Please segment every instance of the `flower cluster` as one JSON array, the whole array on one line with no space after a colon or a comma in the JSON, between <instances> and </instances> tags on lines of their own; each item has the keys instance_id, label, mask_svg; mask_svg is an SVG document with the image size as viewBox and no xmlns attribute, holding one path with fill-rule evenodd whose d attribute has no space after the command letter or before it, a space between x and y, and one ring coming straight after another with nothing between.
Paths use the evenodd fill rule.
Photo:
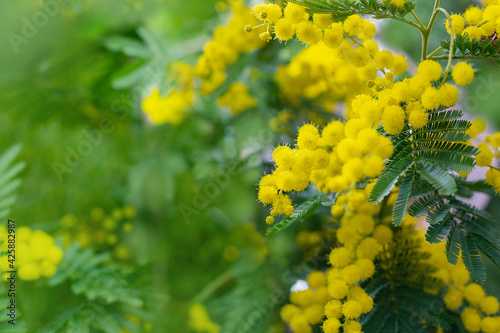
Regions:
<instances>
[{"instance_id":1,"label":"flower cluster","mask_svg":"<svg viewBox=\"0 0 500 333\"><path fill-rule=\"evenodd\" d=\"M271 216L266 220L270 224L274 222L273 216L280 214L292 215L294 210L291 199L285 192L302 191L308 187L310 181L316 185L320 191L327 193L332 192L342 193L358 182L366 178L374 178L380 175L384 167L384 160L392 154L393 146L389 139L381 135L369 124L362 119L351 119L345 124L339 121L330 122L319 134L318 128L310 124L303 125L299 130L297 141L297 149L286 146L278 146L273 153L273 158L277 166L273 173L262 178L259 184L258 198L264 205L272 205Z\"/></svg>"},{"instance_id":2,"label":"flower cluster","mask_svg":"<svg viewBox=\"0 0 500 333\"><path fill-rule=\"evenodd\" d=\"M144 99L142 105L143 110L151 117L152 121L158 124L168 123L174 125L180 124L185 118L189 109L192 105L195 97L195 92L194 88L196 84L195 77L201 78L199 93L203 96L211 95L227 81L225 72L228 66L237 62L241 54L248 53L255 49L262 48L265 44L257 35L245 33L245 29L253 29L244 26L249 23L257 26L258 22L248 7L240 0L229 0L230 8L233 14L227 25L217 27L214 32L214 38L205 44L202 55L198 59L196 65L192 67L182 62L175 62L171 64L170 76L178 83L164 98L158 88L154 89L149 96ZM239 83L234 83L229 89L219 100L219 105L230 107L233 113L237 114L245 110L256 106L256 100L248 94L248 90ZM236 102L233 93L237 93L239 98L245 97L242 101Z\"/></svg>"},{"instance_id":3,"label":"flower cluster","mask_svg":"<svg viewBox=\"0 0 500 333\"><path fill-rule=\"evenodd\" d=\"M429 111L432 112L442 107L447 108L454 106L458 101L459 93L456 87L443 81L437 87L437 81L441 80L443 71L440 64L432 60L425 60L419 64L416 76L394 83L391 76L379 77L373 82L371 93L357 95L354 101L352 111L354 115L371 123L377 124L382 123L384 129L388 134L395 135L400 133L408 122L415 129L421 128L428 123ZM454 68L453 75L460 84L465 84L465 77L461 73L470 68L473 76L466 79L472 81L474 72L467 63L459 63ZM387 61L391 62L391 56L387 54L387 59L378 59L383 62Z\"/></svg>"},{"instance_id":4,"label":"flower cluster","mask_svg":"<svg viewBox=\"0 0 500 333\"><path fill-rule=\"evenodd\" d=\"M188 110L192 103L194 98L194 91L193 80L194 76L193 69L187 64L180 62L174 62L171 66L172 77L176 79L178 83L175 88L170 91L166 97L161 96L159 88L155 88L148 97L145 98L142 103L142 108L151 118L154 123L161 124L168 123L174 125L180 124L184 119Z\"/></svg>"},{"instance_id":5,"label":"flower cluster","mask_svg":"<svg viewBox=\"0 0 500 333\"><path fill-rule=\"evenodd\" d=\"M480 136L486 129L486 122L480 118L476 118L472 123L467 132L471 141L473 140L478 142L476 145L479 151L475 158L476 165L480 167L489 167L485 174L485 178L489 185L490 185L494 188L496 192L500 193L500 170L492 165L494 158L500 158L500 131L491 135Z\"/></svg>"},{"instance_id":6,"label":"flower cluster","mask_svg":"<svg viewBox=\"0 0 500 333\"><path fill-rule=\"evenodd\" d=\"M312 332L311 325L316 325L322 322L324 315L324 308L330 298L326 284L327 282L327 277L322 271L313 271L308 276L306 280L309 288L291 293L290 298L292 304L288 304L283 307L280 314L284 322L289 323L293 331L297 333L308 333Z\"/></svg>"},{"instance_id":7,"label":"flower cluster","mask_svg":"<svg viewBox=\"0 0 500 333\"><path fill-rule=\"evenodd\" d=\"M220 96L217 101L220 106L225 107L229 107L233 115L239 114L248 109L253 108L257 106L257 100L249 94L248 89L245 85L239 82L235 82L231 84L227 91Z\"/></svg>"},{"instance_id":8,"label":"flower cluster","mask_svg":"<svg viewBox=\"0 0 500 333\"><path fill-rule=\"evenodd\" d=\"M120 260L127 260L130 256L130 250L123 244L119 242L121 236L132 231L134 225L129 221L134 218L136 214L135 207L128 205L121 208L115 208L108 214L101 208L97 207L92 209L88 217L78 218L70 213L61 218L61 230L60 234L63 238L63 242L64 246L68 246L74 241L78 241L83 248L93 248L97 250L113 250L113 255Z\"/></svg>"},{"instance_id":9,"label":"flower cluster","mask_svg":"<svg viewBox=\"0 0 500 333\"><path fill-rule=\"evenodd\" d=\"M27 227L20 227L16 229L15 240L15 260L14 264L17 271L17 276L22 280L36 280L43 277L50 277L56 273L57 265L62 259L63 252L58 246L54 244L54 238L40 230L32 230ZM0 258L0 272L12 271L12 257L6 256ZM7 234L7 230L5 226L0 226L0 240L7 240ZM7 241L0 246L0 251L4 251L8 250ZM4 278L9 276L6 272Z\"/></svg>"},{"instance_id":10,"label":"flower cluster","mask_svg":"<svg viewBox=\"0 0 500 333\"><path fill-rule=\"evenodd\" d=\"M256 17L273 26L276 37L281 40L291 39L295 34L298 40L313 46L304 50L295 57L288 66L280 67L276 75L277 80L284 95L296 105L302 97L318 100L328 108L337 100L344 99L352 106L348 111L348 118L362 118L371 125L377 126L381 123L388 134L399 134L408 122L415 128L421 128L428 123L428 112L443 107L451 107L457 104L459 93L456 87L442 80L443 70L440 64L430 59L419 63L417 75L398 82L394 82L394 76L403 74L407 66L405 58L399 55L393 55L390 51L380 50L376 42L372 40L376 32L374 24L356 15L351 15L343 22L334 22L331 14L313 14L311 19L302 6L289 2L282 17L281 8L273 4L257 5L254 9ZM471 83L474 77L474 71L469 64L463 62L455 65L452 76L457 85L466 85ZM440 85L436 85L437 81L442 81ZM348 101L354 97L352 104ZM378 73L384 74L377 77Z\"/></svg>"},{"instance_id":11,"label":"flower cluster","mask_svg":"<svg viewBox=\"0 0 500 333\"><path fill-rule=\"evenodd\" d=\"M332 214L339 217L341 226L336 230L336 237L341 246L333 249L329 255L329 262L331 266L325 274L317 271L311 273L307 279L309 289L291 293L290 299L293 304L285 305L281 312L282 319L289 324L295 333L302 332L311 332L311 326L319 323L327 316L322 325L324 333L337 333L342 326L344 332L361 332L361 326L356 320L363 314L370 312L373 306L373 299L358 285L361 281L372 277L375 272L374 260L382 250L383 245L392 241L393 233L392 228L379 219L375 220L373 216L379 213L380 207L375 206L366 200L372 186L362 189L354 189L338 197L336 204L332 206ZM326 296L323 295L326 286ZM323 303L322 313L320 307Z\"/></svg>"},{"instance_id":12,"label":"flower cluster","mask_svg":"<svg viewBox=\"0 0 500 333\"><path fill-rule=\"evenodd\" d=\"M343 22L334 22L331 14L315 14L310 17L302 6L289 2L284 11L284 17L281 19L281 11L274 16L280 16L278 20L266 22L273 25L276 38L280 40L287 40L292 38L295 34L298 40L310 45L296 56L289 65L279 67L276 76L282 92L292 103L299 104L301 97L313 99L330 110L336 100L349 100L357 93L368 90L366 83L375 79L379 70L387 70L396 75L400 75L405 72L407 65L405 58L399 55L394 56L388 51L380 51L376 42L372 40L376 30L372 22L363 19L357 15L352 15ZM255 6L254 11L259 19L265 11L276 10L276 5L267 4Z\"/></svg>"},{"instance_id":13,"label":"flower cluster","mask_svg":"<svg viewBox=\"0 0 500 333\"><path fill-rule=\"evenodd\" d=\"M500 330L499 302L495 297L486 295L484 290L479 284L470 282L470 275L461 260L455 265L449 263L445 255L445 244L441 243L432 245L424 242L424 249L432 255L429 261L437 269L435 276L446 283L446 292L443 297L446 307L450 310L459 311L461 320L467 331L472 332L477 332L494 333Z\"/></svg>"},{"instance_id":14,"label":"flower cluster","mask_svg":"<svg viewBox=\"0 0 500 333\"><path fill-rule=\"evenodd\" d=\"M500 18L500 4L495 0L484 0L485 8L471 7L464 12L463 15L457 14L451 16L451 22L454 34L460 34L471 39L475 39L480 40L484 38L489 38L495 35L500 27L498 19ZM449 25L449 19L446 22L446 28L449 34L450 32Z\"/></svg>"},{"instance_id":15,"label":"flower cluster","mask_svg":"<svg viewBox=\"0 0 500 333\"><path fill-rule=\"evenodd\" d=\"M241 0L231 0L229 3L233 16L229 21L226 26L217 27L214 32L214 39L210 41L205 45L203 55L200 56L194 69L196 75L202 79L202 84L200 88L200 93L204 96L210 95L226 81L225 71L228 66L235 63L241 54L247 53L255 49L262 48L265 44L254 34L249 34L245 32L245 24L257 25L258 21L253 16L249 8L245 6Z\"/></svg>"}]
</instances>

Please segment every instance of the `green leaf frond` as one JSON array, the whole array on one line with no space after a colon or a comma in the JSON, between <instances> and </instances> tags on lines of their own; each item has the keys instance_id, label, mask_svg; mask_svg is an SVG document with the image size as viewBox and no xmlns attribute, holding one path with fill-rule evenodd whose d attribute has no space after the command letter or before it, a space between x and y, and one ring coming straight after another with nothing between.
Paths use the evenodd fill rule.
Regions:
<instances>
[{"instance_id":1,"label":"green leaf frond","mask_svg":"<svg viewBox=\"0 0 500 333\"><path fill-rule=\"evenodd\" d=\"M66 281L70 281L73 293L77 295L83 295L90 300L97 300L104 304L120 303L132 307L141 307L143 304L139 290L130 287L126 276L131 274L125 266L110 261L111 257L110 253L96 253L91 249L82 250L76 241L64 251L63 259L56 274L49 279L49 285L53 286L58 285Z\"/></svg>"},{"instance_id":2,"label":"green leaf frond","mask_svg":"<svg viewBox=\"0 0 500 333\"><path fill-rule=\"evenodd\" d=\"M299 205L295 207L294 212L291 216L283 218L280 222L276 223L268 228L266 231L266 236L272 236L295 223L303 220L307 217L314 213L322 204L325 200L330 205L335 204L335 200L323 195L318 195L310 198Z\"/></svg>"},{"instance_id":3,"label":"green leaf frond","mask_svg":"<svg viewBox=\"0 0 500 333\"><path fill-rule=\"evenodd\" d=\"M481 60L500 61L500 46L498 43L494 43L494 39L481 39L483 40L471 39L469 36L457 35L455 39L453 50L450 50L450 40L444 41L441 42L441 47L445 50L447 54L452 53L454 58L460 59ZM440 57L433 57L439 59L448 57L448 55Z\"/></svg>"},{"instance_id":4,"label":"green leaf frond","mask_svg":"<svg viewBox=\"0 0 500 333\"><path fill-rule=\"evenodd\" d=\"M404 18L415 8L416 3L412 1L406 1L405 5L400 7L396 7L386 0L382 1L378 0L297 0L287 0L290 2L302 5L308 9L310 13L332 14L333 17L337 20L342 20L354 14L363 15L371 15L377 19L392 18L418 27L415 23Z\"/></svg>"},{"instance_id":5,"label":"green leaf frond","mask_svg":"<svg viewBox=\"0 0 500 333\"><path fill-rule=\"evenodd\" d=\"M374 298L375 304L374 309L361 320L364 330L368 332L390 332L394 331L417 332L430 332L439 326L445 329L449 329L451 321L447 316L444 304L440 296L424 292L428 290L440 290L443 286L443 282L431 275L436 269L427 263L430 255L422 249L422 240L414 237L409 237L413 231L407 228L402 228L395 236L393 242L385 245L380 257L379 270L376 277L364 286L365 290Z\"/></svg>"}]
</instances>

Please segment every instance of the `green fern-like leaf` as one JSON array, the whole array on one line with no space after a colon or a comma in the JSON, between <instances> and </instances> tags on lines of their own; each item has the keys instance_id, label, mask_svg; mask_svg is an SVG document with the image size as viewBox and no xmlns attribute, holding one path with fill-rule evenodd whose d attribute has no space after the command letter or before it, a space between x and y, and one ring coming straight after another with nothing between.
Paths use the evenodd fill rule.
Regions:
<instances>
[{"instance_id":1,"label":"green fern-like leaf","mask_svg":"<svg viewBox=\"0 0 500 333\"><path fill-rule=\"evenodd\" d=\"M81 250L79 245L75 242L64 251L63 261L56 274L49 279L49 284L53 286L68 280L72 282L71 288L76 295L84 294L88 300L98 300L106 304L118 302L134 307L139 307L143 304L138 290L130 288L125 278L126 270L122 265L110 262L110 255L107 253L97 254L91 249Z\"/></svg>"},{"instance_id":2,"label":"green fern-like leaf","mask_svg":"<svg viewBox=\"0 0 500 333\"><path fill-rule=\"evenodd\" d=\"M321 206L324 199L328 200L330 198L326 198L322 195L317 195L307 200L294 209L294 213L290 216L285 218L281 221L268 228L265 235L271 236L279 232L297 222L303 220L308 216L312 214L315 210ZM330 205L336 202L329 200Z\"/></svg>"},{"instance_id":3,"label":"green fern-like leaf","mask_svg":"<svg viewBox=\"0 0 500 333\"><path fill-rule=\"evenodd\" d=\"M448 214L439 224L431 225L428 229L425 237L428 242L433 244L438 243L443 240L452 224L452 219L450 215Z\"/></svg>"},{"instance_id":4,"label":"green fern-like leaf","mask_svg":"<svg viewBox=\"0 0 500 333\"><path fill-rule=\"evenodd\" d=\"M398 226L402 223L408 207L408 203L411 193L411 189L415 174L411 172L403 178L398 195L396 201L394 205L392 218L394 225Z\"/></svg>"},{"instance_id":5,"label":"green fern-like leaf","mask_svg":"<svg viewBox=\"0 0 500 333\"><path fill-rule=\"evenodd\" d=\"M496 61L500 60L500 45L493 39L488 38L479 40L475 39L471 39L468 35L464 36L462 35L456 35L455 41L453 50L450 50L451 45L450 40L444 41L441 42L441 46L448 54L451 53L455 56L467 59L485 60Z\"/></svg>"},{"instance_id":6,"label":"green fern-like leaf","mask_svg":"<svg viewBox=\"0 0 500 333\"><path fill-rule=\"evenodd\" d=\"M443 193L445 196L452 195L456 192L457 188L456 182L450 174L444 170L434 166L428 164L420 163L418 166L417 170L420 174L425 179L439 191Z\"/></svg>"},{"instance_id":7,"label":"green fern-like leaf","mask_svg":"<svg viewBox=\"0 0 500 333\"><path fill-rule=\"evenodd\" d=\"M467 269L471 275L477 282L482 283L486 280L486 275L484 265L480 255L479 250L473 238L469 235L464 235L462 243L462 259Z\"/></svg>"},{"instance_id":8,"label":"green fern-like leaf","mask_svg":"<svg viewBox=\"0 0 500 333\"><path fill-rule=\"evenodd\" d=\"M416 3L410 1L406 1L405 6L397 7L391 4L390 1L370 0L295 0L289 0L287 1L299 4L307 8L312 13L317 13L330 14L337 20L342 20L354 14L363 15L371 15L377 19L390 18L414 24L414 23L403 18L415 8Z\"/></svg>"},{"instance_id":9,"label":"green fern-like leaf","mask_svg":"<svg viewBox=\"0 0 500 333\"><path fill-rule=\"evenodd\" d=\"M377 203L379 202L387 196L395 186L400 177L411 167L414 162L410 154L411 152L411 148L407 147L397 154L389 164L387 165L385 170L382 174L378 179L371 192L369 198L370 201Z\"/></svg>"},{"instance_id":10,"label":"green fern-like leaf","mask_svg":"<svg viewBox=\"0 0 500 333\"><path fill-rule=\"evenodd\" d=\"M462 234L460 226L458 224L454 224L451 228L447 238L446 249L446 255L449 262L453 264L457 263L460 252L461 245L460 245L462 238Z\"/></svg>"}]
</instances>

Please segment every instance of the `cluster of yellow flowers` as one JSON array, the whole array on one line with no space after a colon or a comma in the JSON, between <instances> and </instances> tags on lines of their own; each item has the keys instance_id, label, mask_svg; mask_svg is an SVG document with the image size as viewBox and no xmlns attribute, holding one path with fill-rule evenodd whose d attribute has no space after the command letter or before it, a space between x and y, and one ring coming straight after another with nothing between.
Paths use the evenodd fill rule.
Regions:
<instances>
[{"instance_id":1,"label":"cluster of yellow flowers","mask_svg":"<svg viewBox=\"0 0 500 333\"><path fill-rule=\"evenodd\" d=\"M257 100L249 94L248 89L245 85L239 82L235 82L231 84L227 91L220 96L217 101L220 106L225 107L229 107L232 113L236 115L241 113L246 110L253 108L257 106Z\"/></svg>"},{"instance_id":2,"label":"cluster of yellow flowers","mask_svg":"<svg viewBox=\"0 0 500 333\"><path fill-rule=\"evenodd\" d=\"M484 3L485 7L482 9L478 7L471 7L464 12L463 15L457 14L451 16L451 20L453 31L456 35L461 34L465 37L466 35L471 39L481 40L483 38L488 38L498 33L500 26L500 4L495 0L485 0ZM451 33L449 27L449 20L446 21L446 26L448 33Z\"/></svg>"},{"instance_id":3,"label":"cluster of yellow flowers","mask_svg":"<svg viewBox=\"0 0 500 333\"><path fill-rule=\"evenodd\" d=\"M470 275L460 258L456 265L450 264L445 255L445 243L431 244L424 242L423 248L432 255L428 262L437 268L436 277L445 282L447 290L443 297L446 307L450 310L459 310L462 323L468 332L475 332L496 333L500 331L500 316L498 316L499 306L498 300L492 296L486 296L485 292L479 284L470 282ZM465 307L462 306L465 300Z\"/></svg>"},{"instance_id":4,"label":"cluster of yellow flowers","mask_svg":"<svg viewBox=\"0 0 500 333\"><path fill-rule=\"evenodd\" d=\"M273 153L273 158L277 166L273 173L263 177L259 184L258 198L264 205L272 205L271 215L265 220L271 225L274 221L273 216L280 214L292 215L294 211L291 199L285 192L302 191L308 187L310 181L316 185L320 191L327 193L332 192L342 193L358 182L366 178L374 178L380 175L384 168L384 160L392 155L393 147L392 142L387 138L381 135L369 124L362 119L350 119L346 124L339 121L333 121L324 127L320 135L318 128L310 124L303 125L299 130L297 141L297 149L286 146L278 146Z\"/></svg>"},{"instance_id":5,"label":"cluster of yellow flowers","mask_svg":"<svg viewBox=\"0 0 500 333\"><path fill-rule=\"evenodd\" d=\"M164 98L160 93L159 89L155 88L148 97L143 100L142 105L143 110L151 117L152 121L158 124L168 123L174 125L180 124L185 118L189 109L192 105L195 97L195 76L202 80L199 91L202 96L206 96L212 94L226 82L225 72L228 66L236 63L240 55L262 47L266 44L255 34L249 34L245 32L245 25L249 23L257 26L258 22L248 7L240 0L228 0L233 15L226 26L220 26L215 29L213 39L206 43L203 52L194 68L184 63L178 61L171 64L169 74L178 83ZM247 88L240 83L234 83L229 89L219 100L220 106L229 106L234 114L240 113L245 110L256 106L256 100L248 94ZM237 103L236 98L241 98Z\"/></svg>"},{"instance_id":6,"label":"cluster of yellow flowers","mask_svg":"<svg viewBox=\"0 0 500 333\"><path fill-rule=\"evenodd\" d=\"M370 312L373 307L373 299L357 284L361 281L372 277L375 272L374 260L382 250L383 245L392 241L394 231L383 221L373 219L374 215L379 212L380 208L366 201L372 186L362 189L354 189L339 196L336 204L332 206L332 214L339 217L341 225L336 232L336 239L342 246L333 249L329 255L329 261L332 267L328 269L326 273L315 271L310 274L307 279L309 289L291 293L290 299L293 304L285 305L281 312L282 319L289 324L295 333L302 333L312 332L311 325L319 324L327 316L322 325L324 333L337 333L342 326L344 332L361 332L361 326L356 320L363 314Z\"/></svg>"},{"instance_id":7,"label":"cluster of yellow flowers","mask_svg":"<svg viewBox=\"0 0 500 333\"><path fill-rule=\"evenodd\" d=\"M280 314L284 322L289 323L292 329L296 333L308 333L312 332L311 324L312 325L320 324L324 316L324 308L330 298L326 284L327 282L327 277L322 271L313 271L308 276L306 280L308 284L308 289L292 292L290 296L290 299L293 304L288 304L283 307Z\"/></svg>"},{"instance_id":8,"label":"cluster of yellow flowers","mask_svg":"<svg viewBox=\"0 0 500 333\"><path fill-rule=\"evenodd\" d=\"M200 91L203 96L210 95L226 81L225 71L228 65L234 64L238 59L240 55L263 47L265 43L255 34L247 34L245 31L245 24L256 25L259 23L252 14L248 7L247 8L241 0L229 0L230 8L234 15L229 21L226 26L217 27L214 32L214 39L210 41L205 45L203 55L200 56L194 69L196 75L203 80Z\"/></svg>"},{"instance_id":9,"label":"cluster of yellow flowers","mask_svg":"<svg viewBox=\"0 0 500 333\"><path fill-rule=\"evenodd\" d=\"M272 4L259 5L253 8L257 18L274 27L274 33L277 39L285 41L296 35L297 39L311 46L303 50L293 59L289 65L279 67L276 76L282 92L292 103L298 104L301 97L313 99L329 109L333 108L333 103L337 100L345 99L349 100L354 94L367 89L366 83L377 78L377 69L386 69L399 76L405 72L407 65L405 58L399 55L394 56L388 51L380 51L376 42L372 40L376 30L373 23L356 15L352 15L343 22L334 22L331 14L312 14L312 20L305 8L299 5L289 2L284 10L284 18L279 6ZM387 54L391 55L391 59L382 64L383 56ZM270 38L269 31L265 37Z\"/></svg>"},{"instance_id":10,"label":"cluster of yellow flowers","mask_svg":"<svg viewBox=\"0 0 500 333\"><path fill-rule=\"evenodd\" d=\"M219 326L211 320L209 315L205 307L202 303L196 303L190 307L189 312L189 325L191 329L195 332L206 333L219 333Z\"/></svg>"},{"instance_id":11,"label":"cluster of yellow flowers","mask_svg":"<svg viewBox=\"0 0 500 333\"><path fill-rule=\"evenodd\" d=\"M136 214L135 207L128 205L121 208L115 208L109 215L101 208L97 207L91 210L88 218L78 218L70 213L61 218L61 229L60 234L63 238L63 242L64 246L68 246L74 241L78 241L83 248L87 248L91 247L97 250L106 250L113 249L113 255L120 260L127 260L130 256L130 251L127 246L119 242L119 237L120 233L128 233L132 231L134 225L129 221L134 218Z\"/></svg>"},{"instance_id":12,"label":"cluster of yellow flowers","mask_svg":"<svg viewBox=\"0 0 500 333\"><path fill-rule=\"evenodd\" d=\"M50 277L56 273L57 265L62 259L63 253L61 249L55 245L53 237L40 230L32 230L27 227L20 227L16 229L15 238L15 252L11 253L14 257L5 256L0 259L0 271L6 272L8 271L17 270L17 276L22 280L36 280L42 277ZM6 227L2 225L0 228L0 239L5 241L0 247L0 251L4 251L8 250L8 235ZM9 273L5 273L4 278L8 277ZM13 269L11 265L15 265Z\"/></svg>"},{"instance_id":13,"label":"cluster of yellow flowers","mask_svg":"<svg viewBox=\"0 0 500 333\"><path fill-rule=\"evenodd\" d=\"M194 85L193 87L194 71L190 66L181 62L175 62L170 65L172 77L177 80L177 84L175 88L170 91L166 97L162 97L158 88L155 88L148 97L143 100L142 105L143 111L150 116L152 121L158 124L162 124L167 123L177 125L183 121L194 98Z\"/></svg>"},{"instance_id":14,"label":"cluster of yellow flowers","mask_svg":"<svg viewBox=\"0 0 500 333\"><path fill-rule=\"evenodd\" d=\"M468 135L470 136L470 141L474 140L479 142L476 145L480 152L475 156L476 165L480 167L489 167L485 176L487 182L494 188L496 192L500 193L500 170L492 165L494 158L500 158L500 131L491 135L487 135L484 137L480 137L480 134L486 130L486 123L482 118L478 118L473 121L471 126L468 131Z\"/></svg>"},{"instance_id":15,"label":"cluster of yellow flowers","mask_svg":"<svg viewBox=\"0 0 500 333\"><path fill-rule=\"evenodd\" d=\"M318 100L329 109L335 100L342 99L347 100L349 107L347 118L361 118L377 126L381 122L388 134L400 134L407 121L415 128L421 128L428 123L428 110L434 110L440 107L451 107L457 104L459 93L455 86L443 82L438 88L432 83L441 80L444 71L439 63L431 60L422 61L418 67L418 74L413 77L394 83L394 75L403 75L407 66L405 58L380 49L372 39L376 32L374 24L356 15L351 15L343 22L334 22L331 14L313 14L311 20L304 7L293 3L288 3L282 16L281 8L274 4L265 4L254 7L256 17L273 26L276 37L281 40L290 40L295 34L298 40L313 46L304 50L287 66L281 67L277 73L277 79L285 96L297 105L300 97L304 97ZM474 70L469 64L462 62L454 66L452 76L456 84L461 86L470 84L474 77ZM379 72L385 73L383 77L376 77ZM348 102L355 96L353 103Z\"/></svg>"}]
</instances>

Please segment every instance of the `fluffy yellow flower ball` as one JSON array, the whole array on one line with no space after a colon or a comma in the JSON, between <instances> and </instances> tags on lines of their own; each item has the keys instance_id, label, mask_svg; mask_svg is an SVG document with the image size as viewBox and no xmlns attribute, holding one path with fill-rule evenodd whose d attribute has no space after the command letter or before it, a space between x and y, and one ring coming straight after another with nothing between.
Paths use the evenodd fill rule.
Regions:
<instances>
[{"instance_id":1,"label":"fluffy yellow flower ball","mask_svg":"<svg viewBox=\"0 0 500 333\"><path fill-rule=\"evenodd\" d=\"M388 134L395 135L401 133L404 127L406 115L404 111L401 107L395 105L391 105L384 108L382 116L382 123L384 128Z\"/></svg>"},{"instance_id":2,"label":"fluffy yellow flower ball","mask_svg":"<svg viewBox=\"0 0 500 333\"><path fill-rule=\"evenodd\" d=\"M306 11L305 7L296 4L288 1L287 5L284 10L284 14L285 18L289 19L292 24L297 24L303 20L303 18L306 13Z\"/></svg>"},{"instance_id":3,"label":"fluffy yellow flower ball","mask_svg":"<svg viewBox=\"0 0 500 333\"><path fill-rule=\"evenodd\" d=\"M382 249L381 245L376 239L371 237L366 237L368 238L363 239L360 243L356 249L356 253L359 259L360 258L366 258L372 260L374 260L377 255L379 254Z\"/></svg>"},{"instance_id":4,"label":"fluffy yellow flower ball","mask_svg":"<svg viewBox=\"0 0 500 333\"><path fill-rule=\"evenodd\" d=\"M460 86L464 86L468 85L473 82L474 76L474 71L472 67L468 64L464 62L460 62L455 65L453 69L452 76L455 83Z\"/></svg>"},{"instance_id":5,"label":"fluffy yellow flower ball","mask_svg":"<svg viewBox=\"0 0 500 333\"><path fill-rule=\"evenodd\" d=\"M463 295L461 291L456 288L452 286L450 286L447 291L443 298L443 300L447 308L451 310L456 310L461 307L461 306L463 302Z\"/></svg>"},{"instance_id":6,"label":"fluffy yellow flower ball","mask_svg":"<svg viewBox=\"0 0 500 333\"><path fill-rule=\"evenodd\" d=\"M479 305L481 301L485 298L485 292L481 285L480 285L476 283L469 283L465 288L463 292L464 294L465 299L471 304L475 305Z\"/></svg>"},{"instance_id":7,"label":"fluffy yellow flower ball","mask_svg":"<svg viewBox=\"0 0 500 333\"><path fill-rule=\"evenodd\" d=\"M297 39L298 39L306 44L311 45L316 44L321 39L321 35L320 32L311 21L302 21L297 25L296 32Z\"/></svg>"},{"instance_id":8,"label":"fluffy yellow flower ball","mask_svg":"<svg viewBox=\"0 0 500 333\"><path fill-rule=\"evenodd\" d=\"M301 312L300 308L292 304L287 304L281 308L280 315L281 317L284 322L289 323L292 319L294 317L300 314L301 314Z\"/></svg>"},{"instance_id":9,"label":"fluffy yellow flower ball","mask_svg":"<svg viewBox=\"0 0 500 333\"><path fill-rule=\"evenodd\" d=\"M277 21L274 26L274 32L277 38L283 41L286 41L292 39L295 32L295 30L292 23L290 19L284 18L282 18Z\"/></svg>"},{"instance_id":10,"label":"fluffy yellow flower ball","mask_svg":"<svg viewBox=\"0 0 500 333\"><path fill-rule=\"evenodd\" d=\"M498 299L492 296L488 296L486 297L480 301L480 307L482 312L489 315L492 315L498 312L499 308L499 304Z\"/></svg>"},{"instance_id":11,"label":"fluffy yellow flower ball","mask_svg":"<svg viewBox=\"0 0 500 333\"><path fill-rule=\"evenodd\" d=\"M456 35L461 33L464 29L465 25L465 21L463 17L460 15L451 15L451 24L453 29L453 33ZM448 18L446 21L446 29L449 34L451 34L450 25Z\"/></svg>"},{"instance_id":12,"label":"fluffy yellow flower ball","mask_svg":"<svg viewBox=\"0 0 500 333\"><path fill-rule=\"evenodd\" d=\"M329 260L331 265L336 268L341 268L345 267L353 262L353 255L351 251L347 248L345 247L340 247L332 250L329 256Z\"/></svg>"},{"instance_id":13,"label":"fluffy yellow flower ball","mask_svg":"<svg viewBox=\"0 0 500 333\"><path fill-rule=\"evenodd\" d=\"M467 134L473 138L485 131L487 126L485 120L480 118L477 118L473 120L470 128L468 129Z\"/></svg>"},{"instance_id":14,"label":"fluffy yellow flower ball","mask_svg":"<svg viewBox=\"0 0 500 333\"><path fill-rule=\"evenodd\" d=\"M312 271L308 276L306 280L311 288L316 289L322 286L326 285L327 279L324 273L320 271Z\"/></svg>"},{"instance_id":15,"label":"fluffy yellow flower ball","mask_svg":"<svg viewBox=\"0 0 500 333\"><path fill-rule=\"evenodd\" d=\"M428 81L436 81L441 78L442 73L442 69L441 65L437 62L432 60L423 60L418 66L418 75Z\"/></svg>"},{"instance_id":16,"label":"fluffy yellow flower ball","mask_svg":"<svg viewBox=\"0 0 500 333\"><path fill-rule=\"evenodd\" d=\"M349 300L343 304L343 313L346 319L357 319L362 313L362 307L360 303L354 300Z\"/></svg>"},{"instance_id":17,"label":"fluffy yellow flower ball","mask_svg":"<svg viewBox=\"0 0 500 333\"><path fill-rule=\"evenodd\" d=\"M460 316L462 321L462 322L467 330L467 331L472 332L480 332L482 324L481 316L480 315L476 309L470 307L466 307L462 312Z\"/></svg>"},{"instance_id":18,"label":"fluffy yellow flower ball","mask_svg":"<svg viewBox=\"0 0 500 333\"><path fill-rule=\"evenodd\" d=\"M342 271L342 279L349 284L352 285L356 284L361 278L362 273L358 265L353 264L355 265L349 265L345 267Z\"/></svg>"},{"instance_id":19,"label":"fluffy yellow flower ball","mask_svg":"<svg viewBox=\"0 0 500 333\"><path fill-rule=\"evenodd\" d=\"M259 4L261 5L257 5L253 8L256 18L262 21L269 22L275 22L282 17L282 11L281 7L275 4Z\"/></svg>"},{"instance_id":20,"label":"fluffy yellow flower ball","mask_svg":"<svg viewBox=\"0 0 500 333\"><path fill-rule=\"evenodd\" d=\"M477 7L472 7L468 9L464 12L464 17L466 21L469 25L475 25L479 24L482 20L483 13L481 9Z\"/></svg>"},{"instance_id":21,"label":"fluffy yellow flower ball","mask_svg":"<svg viewBox=\"0 0 500 333\"><path fill-rule=\"evenodd\" d=\"M324 333L338 333L341 326L341 324L339 320L335 318L330 318L323 322L322 328Z\"/></svg>"},{"instance_id":22,"label":"fluffy yellow flower ball","mask_svg":"<svg viewBox=\"0 0 500 333\"><path fill-rule=\"evenodd\" d=\"M482 143L477 146L480 152L476 155L475 159L478 166L481 167L485 167L491 165L492 161L493 161L494 155L492 151L490 149L487 144L483 143Z\"/></svg>"},{"instance_id":23,"label":"fluffy yellow flower ball","mask_svg":"<svg viewBox=\"0 0 500 333\"><path fill-rule=\"evenodd\" d=\"M303 315L299 315L294 317L293 317L290 323L290 326L294 332L301 333L312 333L312 328L309 323L307 318Z\"/></svg>"},{"instance_id":24,"label":"fluffy yellow flower ball","mask_svg":"<svg viewBox=\"0 0 500 333\"><path fill-rule=\"evenodd\" d=\"M338 300L331 300L325 305L324 309L324 313L328 319L333 318L341 318L342 316L342 302Z\"/></svg>"},{"instance_id":25,"label":"fluffy yellow flower ball","mask_svg":"<svg viewBox=\"0 0 500 333\"><path fill-rule=\"evenodd\" d=\"M330 280L328 284L328 290L332 298L340 300L346 297L349 291L348 283L343 280L337 279L333 279L335 280Z\"/></svg>"},{"instance_id":26,"label":"fluffy yellow flower ball","mask_svg":"<svg viewBox=\"0 0 500 333\"><path fill-rule=\"evenodd\" d=\"M367 279L371 277L375 272L375 266L372 260L366 259L358 259L356 262L356 266L360 269L361 279Z\"/></svg>"}]
</instances>

